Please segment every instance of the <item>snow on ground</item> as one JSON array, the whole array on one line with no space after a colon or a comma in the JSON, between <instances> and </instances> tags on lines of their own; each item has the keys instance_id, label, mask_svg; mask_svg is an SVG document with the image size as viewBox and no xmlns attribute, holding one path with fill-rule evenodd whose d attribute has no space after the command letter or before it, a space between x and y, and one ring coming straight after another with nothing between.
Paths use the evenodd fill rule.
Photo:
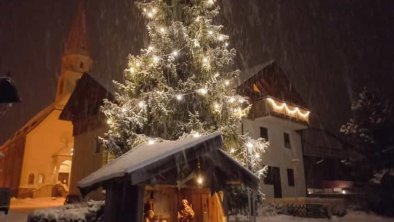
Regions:
<instances>
[{"instance_id":1,"label":"snow on ground","mask_svg":"<svg viewBox=\"0 0 394 222\"><path fill-rule=\"evenodd\" d=\"M60 206L64 205L63 204L65 199L63 198L55 198L57 199L49 198L38 198L30 199L32 198L21 199L17 199L13 198L12 200L11 198L11 208L8 215L7 216L2 212L0 212L0 222L26 222L28 214L32 212L37 209L50 208Z\"/></svg>"},{"instance_id":2,"label":"snow on ground","mask_svg":"<svg viewBox=\"0 0 394 222\"><path fill-rule=\"evenodd\" d=\"M394 218L386 218L371 214L368 214L364 212L349 211L344 217L334 217L330 220L326 219L304 218L281 215L263 217L259 217L257 218L257 222L326 222L330 221L337 222L394 222Z\"/></svg>"}]
</instances>

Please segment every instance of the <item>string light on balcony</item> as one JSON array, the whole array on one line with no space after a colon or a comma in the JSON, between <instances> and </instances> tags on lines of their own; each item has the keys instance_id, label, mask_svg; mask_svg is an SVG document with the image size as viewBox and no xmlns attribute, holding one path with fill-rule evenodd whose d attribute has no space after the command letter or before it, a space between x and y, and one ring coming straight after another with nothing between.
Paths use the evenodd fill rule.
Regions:
<instances>
[{"instance_id":1,"label":"string light on balcony","mask_svg":"<svg viewBox=\"0 0 394 222\"><path fill-rule=\"evenodd\" d=\"M304 119L306 119L309 117L310 111L302 111L297 107L292 108L287 104L284 102L277 102L273 99L271 98L267 98L267 100L274 110L281 113L286 114L293 117L300 117Z\"/></svg>"}]
</instances>

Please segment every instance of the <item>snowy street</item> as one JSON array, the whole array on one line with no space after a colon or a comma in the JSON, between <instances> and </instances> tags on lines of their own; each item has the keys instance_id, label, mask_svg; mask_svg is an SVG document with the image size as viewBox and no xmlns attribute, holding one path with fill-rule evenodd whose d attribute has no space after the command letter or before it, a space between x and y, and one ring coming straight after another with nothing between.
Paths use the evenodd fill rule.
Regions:
<instances>
[{"instance_id":1,"label":"snowy street","mask_svg":"<svg viewBox=\"0 0 394 222\"><path fill-rule=\"evenodd\" d=\"M62 206L64 202L64 198L59 198L55 199L49 198L37 198L35 199L12 199L11 202L11 208L9 213L6 217L2 211L0 214L0 222L25 222L27 221L27 217L30 212L32 212L37 209L48 208L53 207Z\"/></svg>"}]
</instances>

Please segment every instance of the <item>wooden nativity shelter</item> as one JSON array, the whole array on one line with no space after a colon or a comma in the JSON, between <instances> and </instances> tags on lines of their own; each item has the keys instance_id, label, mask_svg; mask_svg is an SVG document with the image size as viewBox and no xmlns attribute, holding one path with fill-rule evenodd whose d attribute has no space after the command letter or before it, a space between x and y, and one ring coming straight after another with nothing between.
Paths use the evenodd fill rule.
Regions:
<instances>
[{"instance_id":1,"label":"wooden nativity shelter","mask_svg":"<svg viewBox=\"0 0 394 222\"><path fill-rule=\"evenodd\" d=\"M83 196L100 187L105 188L106 196L104 212L104 221L109 222L140 222L145 221L144 215L148 209L154 211L154 219L150 221L171 222L178 222L177 213L181 206L182 200L186 199L195 212L193 222L219 222L226 221L226 211L223 203L227 196L225 191L228 186L236 184L242 184L253 189L257 189L259 185L259 178L240 164L221 149L223 145L222 135L217 132L204 136L191 137L175 141L168 141L152 144L143 144L128 152L81 180L78 185Z\"/></svg>"}]
</instances>

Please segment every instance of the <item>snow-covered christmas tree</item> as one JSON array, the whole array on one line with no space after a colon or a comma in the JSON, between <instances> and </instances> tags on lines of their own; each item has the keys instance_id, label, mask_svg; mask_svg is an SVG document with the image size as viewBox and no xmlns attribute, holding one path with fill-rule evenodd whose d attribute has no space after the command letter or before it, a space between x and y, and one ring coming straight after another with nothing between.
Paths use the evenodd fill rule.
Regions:
<instances>
[{"instance_id":1,"label":"snow-covered christmas tree","mask_svg":"<svg viewBox=\"0 0 394 222\"><path fill-rule=\"evenodd\" d=\"M152 144L165 140L174 140L190 136L197 136L216 131L223 133L225 150L238 160L247 165L257 174L262 174L263 168L260 164L261 156L269 143L261 139L255 140L241 134L241 120L248 113L250 106L248 99L236 94L235 83L239 74L239 70L235 70L233 61L236 51L229 47L229 37L222 33L223 26L215 24L215 18L219 12L219 7L215 0L152 0L137 3L147 21L147 29L150 43L138 56L130 55L127 68L124 73L124 83L115 82L116 90L115 101L106 101L102 109L106 117L109 128L102 141L111 153L118 156L142 143Z\"/></svg>"}]
</instances>

